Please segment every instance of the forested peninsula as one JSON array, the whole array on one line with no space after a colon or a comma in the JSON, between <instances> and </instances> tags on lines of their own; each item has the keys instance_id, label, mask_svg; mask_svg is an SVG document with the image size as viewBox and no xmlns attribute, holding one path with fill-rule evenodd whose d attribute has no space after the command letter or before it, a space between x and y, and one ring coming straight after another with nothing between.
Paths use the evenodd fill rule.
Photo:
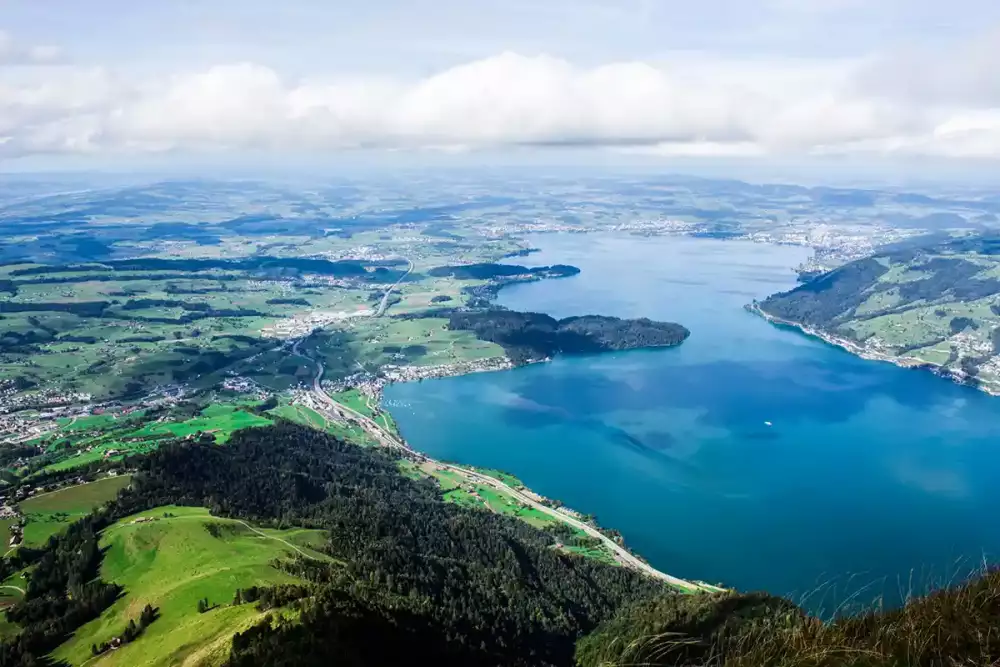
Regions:
<instances>
[{"instance_id":1,"label":"forested peninsula","mask_svg":"<svg viewBox=\"0 0 1000 667\"><path fill-rule=\"evenodd\" d=\"M442 266L433 268L428 271L428 275L432 277L451 277L467 280L487 280L509 278L519 276L528 276L539 279L546 278L568 277L580 273L580 269L573 266L560 264L549 266L531 267L509 264L487 263L474 263L476 264Z\"/></svg>"},{"instance_id":2,"label":"forested peninsula","mask_svg":"<svg viewBox=\"0 0 1000 667\"><path fill-rule=\"evenodd\" d=\"M513 363L522 364L549 358L557 354L582 354L631 349L675 346L684 341L691 333L680 324L654 321L646 318L631 319L594 315L571 317L559 320L547 315L538 313L525 313L500 309L481 311L451 313L448 326L451 330L470 330L480 339L501 345Z\"/></svg>"}]
</instances>

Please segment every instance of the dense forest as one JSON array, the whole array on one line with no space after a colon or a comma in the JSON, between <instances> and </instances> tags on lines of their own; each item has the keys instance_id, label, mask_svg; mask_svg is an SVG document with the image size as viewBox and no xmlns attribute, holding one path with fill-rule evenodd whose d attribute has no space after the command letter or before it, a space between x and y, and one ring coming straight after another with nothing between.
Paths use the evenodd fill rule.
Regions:
<instances>
[{"instance_id":1,"label":"dense forest","mask_svg":"<svg viewBox=\"0 0 1000 667\"><path fill-rule=\"evenodd\" d=\"M450 315L449 329L473 331L478 338L500 344L514 363L523 363L551 357L557 354L577 354L648 347L677 346L687 338L689 331L680 324L642 319L623 319L612 317L591 315L557 320L547 315L535 313L523 313L501 309L483 311L455 312Z\"/></svg>"},{"instance_id":2,"label":"dense forest","mask_svg":"<svg viewBox=\"0 0 1000 667\"><path fill-rule=\"evenodd\" d=\"M772 295L759 304L765 313L781 319L810 326L833 327L847 313L851 313L870 297L868 291L889 268L872 257L851 263L813 279L787 292Z\"/></svg>"},{"instance_id":3,"label":"dense forest","mask_svg":"<svg viewBox=\"0 0 1000 667\"><path fill-rule=\"evenodd\" d=\"M335 261L317 258L253 256L239 259L217 259L195 258L176 259L170 258L139 258L105 261L98 264L80 264L46 265L12 270L11 276L26 276L65 273L112 271L168 271L201 272L209 270L220 270L300 274L305 273L335 276L363 277L368 273L366 267L372 266L387 272L386 267L406 263L402 260L389 260L378 262L363 262L355 260L341 260Z\"/></svg>"},{"instance_id":4,"label":"dense forest","mask_svg":"<svg viewBox=\"0 0 1000 667\"><path fill-rule=\"evenodd\" d=\"M10 612L39 632L3 646L9 659L0 664L31 664L68 632L101 612L118 594L113 585L94 580L100 557L95 534L109 522L138 511L166 504L208 506L214 513L279 526L297 525L326 529L331 537L325 550L347 565L300 560L285 566L310 584L299 626L273 625L267 621L240 635L234 643L231 665L394 664L417 655L429 663L449 665L570 665L576 639L610 617L626 603L664 592L664 585L625 568L615 567L552 550L556 537L511 517L460 508L443 501L439 490L431 482L411 480L399 474L395 460L383 451L359 448L312 429L281 422L277 426L240 431L225 448L196 442L177 443L127 463L137 469L132 486L102 513L87 519L39 554L27 601ZM79 554L74 560L60 554Z\"/></svg>"},{"instance_id":5,"label":"dense forest","mask_svg":"<svg viewBox=\"0 0 1000 667\"><path fill-rule=\"evenodd\" d=\"M6 611L6 619L20 625L22 629L16 637L0 644L0 666L29 666L46 664L45 655L66 639L72 631L89 621L96 618L118 598L122 588L115 584L101 581L96 577L103 554L98 546L98 533L109 524L109 516L93 515L72 524L64 534L52 537L43 550L20 548L13 558L4 559L2 567L4 578L23 567L33 565L24 599Z\"/></svg>"},{"instance_id":6,"label":"dense forest","mask_svg":"<svg viewBox=\"0 0 1000 667\"><path fill-rule=\"evenodd\" d=\"M498 278L509 278L515 276L530 276L538 278L567 277L580 273L580 269L576 267L567 265L557 265L536 267L491 263L476 263L478 264L455 265L436 267L429 270L428 275L432 277L452 277L465 280L490 280Z\"/></svg>"},{"instance_id":7,"label":"dense forest","mask_svg":"<svg viewBox=\"0 0 1000 667\"><path fill-rule=\"evenodd\" d=\"M832 271L813 277L792 290L770 296L759 304L762 311L775 317L792 322L850 335L849 327L838 328L852 320L872 318L938 302L968 302L1000 294L1000 279L989 277L988 266L951 253L959 252L980 253L986 258L994 255L999 242L988 239L961 239L926 247L915 247L908 244L882 252L874 256L854 261ZM893 297L883 309L858 312L859 307L879 292L893 292ZM885 278L893 266L904 267L911 277L896 279Z\"/></svg>"},{"instance_id":8,"label":"dense forest","mask_svg":"<svg viewBox=\"0 0 1000 667\"><path fill-rule=\"evenodd\" d=\"M434 484L402 476L390 452L358 448L324 433L288 423L273 426L240 431L226 447L196 442L174 442L147 456L116 464L136 469L132 487L104 508L77 522L40 549L22 548L0 561L2 578L31 565L25 599L7 611L7 618L21 626L21 634L0 644L0 666L52 665L46 655L78 627L101 614L122 593L119 585L99 579L99 533L117 519L166 503L208 506L215 514L243 518L274 527L305 526L327 529L330 540L324 548L337 562L300 559L277 563L303 583L235 590L232 604L254 604L263 612L294 604L297 620L289 622L270 615L233 636L227 667L428 664L478 667L552 665L590 667L645 665L652 667L842 667L935 667L996 664L1000 657L1000 572L992 571L952 589L909 600L904 607L822 622L785 600L764 594L677 594L635 572L551 550L555 536L512 518L446 504ZM143 627L156 620L156 608L149 604L122 632L123 638L140 641ZM94 645L95 656L110 647Z\"/></svg>"}]
</instances>

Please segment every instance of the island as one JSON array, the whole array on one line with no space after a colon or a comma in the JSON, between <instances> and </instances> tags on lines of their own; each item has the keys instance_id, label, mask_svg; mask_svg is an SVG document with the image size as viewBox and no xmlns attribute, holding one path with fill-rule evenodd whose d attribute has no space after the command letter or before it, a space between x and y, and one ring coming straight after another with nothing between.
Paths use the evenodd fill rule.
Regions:
<instances>
[{"instance_id":1,"label":"island","mask_svg":"<svg viewBox=\"0 0 1000 667\"><path fill-rule=\"evenodd\" d=\"M684 326L675 323L654 321L646 318L630 319L596 315L570 317L559 320L544 314L519 312L503 309L491 309L482 311L454 312L449 319L448 326L451 330L471 331L481 340L492 342L501 346L512 363L519 365L550 358L558 354L583 354L617 350L675 346L684 341L691 333Z\"/></svg>"}]
</instances>

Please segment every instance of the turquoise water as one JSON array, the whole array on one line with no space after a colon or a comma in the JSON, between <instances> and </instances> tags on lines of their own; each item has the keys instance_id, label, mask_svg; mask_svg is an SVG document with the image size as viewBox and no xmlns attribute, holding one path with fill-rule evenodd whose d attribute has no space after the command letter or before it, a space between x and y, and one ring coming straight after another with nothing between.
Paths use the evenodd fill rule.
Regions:
<instances>
[{"instance_id":1,"label":"turquoise water","mask_svg":"<svg viewBox=\"0 0 1000 667\"><path fill-rule=\"evenodd\" d=\"M411 444L435 457L509 470L538 492L556 498L622 532L630 545L657 567L674 575L794 596L812 608L829 611L855 593L859 601L883 594L894 604L901 592L939 583L1000 552L1000 400L922 372L864 360L790 330L779 329L742 310L744 303L794 285L793 267L808 256L804 249L728 241L583 235L542 235L531 240L543 250L529 258L536 264L571 263L583 269L579 276L510 287L501 292L500 302L510 308L545 312L557 317L593 313L672 320L688 325L692 337L679 348L566 358L515 370L391 386L385 399Z\"/></svg>"}]
</instances>

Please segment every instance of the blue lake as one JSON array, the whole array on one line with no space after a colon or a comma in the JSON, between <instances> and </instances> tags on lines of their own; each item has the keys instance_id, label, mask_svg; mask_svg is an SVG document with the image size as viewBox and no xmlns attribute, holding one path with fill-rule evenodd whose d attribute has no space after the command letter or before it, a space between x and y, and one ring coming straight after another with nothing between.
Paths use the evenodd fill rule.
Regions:
<instances>
[{"instance_id":1,"label":"blue lake","mask_svg":"<svg viewBox=\"0 0 1000 667\"><path fill-rule=\"evenodd\" d=\"M543 250L529 258L532 264L570 263L583 269L579 276L515 286L502 291L499 300L505 306L563 317L591 313L678 321L693 333L680 348L564 358L520 369L391 386L385 399L411 445L435 457L508 470L541 494L556 498L622 532L628 544L659 568L674 575L792 596L813 609L829 611L855 593L859 601L882 595L893 605L902 592L939 584L1000 553L1000 400L922 372L860 359L794 331L777 328L741 309L746 302L795 285L792 268L808 256L806 249L706 239L596 235L541 235L530 240Z\"/></svg>"}]
</instances>

